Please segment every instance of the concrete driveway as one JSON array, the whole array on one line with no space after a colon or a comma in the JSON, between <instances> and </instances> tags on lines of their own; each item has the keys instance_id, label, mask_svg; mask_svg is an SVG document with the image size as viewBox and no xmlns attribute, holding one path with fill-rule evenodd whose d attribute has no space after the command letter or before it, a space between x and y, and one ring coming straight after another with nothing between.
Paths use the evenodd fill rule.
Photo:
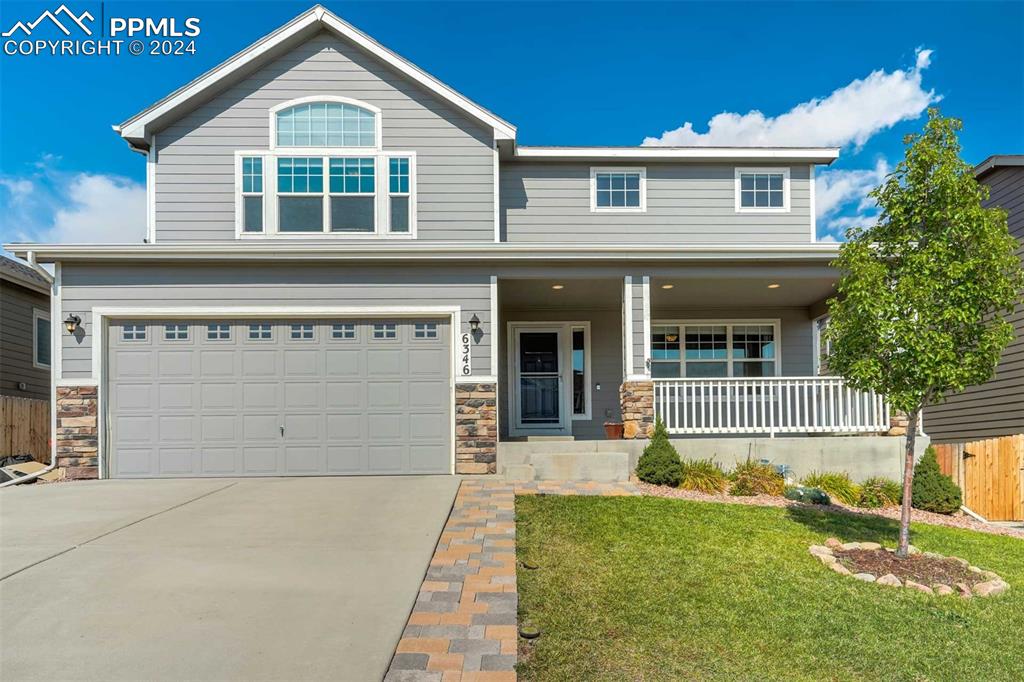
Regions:
<instances>
[{"instance_id":1,"label":"concrete driveway","mask_svg":"<svg viewBox=\"0 0 1024 682\"><path fill-rule=\"evenodd\" d=\"M0 680L379 680L384 676L459 486L456 476L324 478L109 481L23 486L0 491Z\"/></svg>"}]
</instances>

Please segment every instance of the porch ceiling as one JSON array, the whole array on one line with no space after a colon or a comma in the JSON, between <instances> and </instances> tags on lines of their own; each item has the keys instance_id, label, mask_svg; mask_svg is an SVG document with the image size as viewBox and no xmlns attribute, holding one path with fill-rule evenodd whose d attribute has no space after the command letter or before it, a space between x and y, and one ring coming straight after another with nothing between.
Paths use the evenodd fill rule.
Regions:
<instances>
[{"instance_id":1,"label":"porch ceiling","mask_svg":"<svg viewBox=\"0 0 1024 682\"><path fill-rule=\"evenodd\" d=\"M622 280L618 278L592 279L580 279L554 276L546 279L513 279L499 278L499 305L512 309L531 308L558 308L591 309L612 308L617 309L621 306L622 288ZM562 289L553 289L559 285Z\"/></svg>"},{"instance_id":2,"label":"porch ceiling","mask_svg":"<svg viewBox=\"0 0 1024 682\"><path fill-rule=\"evenodd\" d=\"M791 278L763 276L741 277L725 278L685 279L669 277L651 277L651 308L656 318L658 309L686 308L773 307L807 307L835 294L835 277L821 277Z\"/></svg>"}]
</instances>

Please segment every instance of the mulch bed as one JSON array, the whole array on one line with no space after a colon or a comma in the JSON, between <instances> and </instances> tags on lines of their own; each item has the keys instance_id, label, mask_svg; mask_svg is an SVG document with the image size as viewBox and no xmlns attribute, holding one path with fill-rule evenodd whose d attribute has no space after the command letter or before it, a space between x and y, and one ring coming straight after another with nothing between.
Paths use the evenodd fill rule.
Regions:
<instances>
[{"instance_id":1,"label":"mulch bed","mask_svg":"<svg viewBox=\"0 0 1024 682\"><path fill-rule=\"evenodd\" d=\"M882 549L867 550L863 549L846 550L836 549L833 554L843 565L853 573L868 573L878 576L889 574L895 575L902 581L911 580L924 585L965 583L971 587L989 579L984 575L970 571L964 563L948 557L939 558L918 554L913 554L904 559L896 556L893 552Z\"/></svg>"}]
</instances>

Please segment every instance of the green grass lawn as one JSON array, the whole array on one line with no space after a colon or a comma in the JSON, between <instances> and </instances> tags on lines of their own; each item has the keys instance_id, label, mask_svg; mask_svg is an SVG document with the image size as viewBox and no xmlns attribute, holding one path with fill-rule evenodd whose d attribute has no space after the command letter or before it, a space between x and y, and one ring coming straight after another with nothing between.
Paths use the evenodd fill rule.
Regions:
<instances>
[{"instance_id":1,"label":"green grass lawn","mask_svg":"<svg viewBox=\"0 0 1024 682\"><path fill-rule=\"evenodd\" d=\"M522 680L678 680L682 679L775 680L1024 680L1024 540L925 525L912 526L912 540L919 548L961 557L998 573L1012 585L1010 593L990 599L927 596L917 592L862 583L830 571L808 554L808 546L834 536L846 541L873 540L894 547L898 524L882 518L642 497L623 498L528 496L516 498L518 557L540 565L536 570L519 569L520 621L540 626L542 637L521 647L519 671Z\"/></svg>"}]
</instances>

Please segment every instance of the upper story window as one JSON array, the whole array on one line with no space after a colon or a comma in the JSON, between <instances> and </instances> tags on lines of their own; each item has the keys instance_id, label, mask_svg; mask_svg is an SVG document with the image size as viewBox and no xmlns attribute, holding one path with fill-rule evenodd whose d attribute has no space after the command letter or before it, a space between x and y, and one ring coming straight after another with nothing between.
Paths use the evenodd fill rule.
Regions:
<instances>
[{"instance_id":1,"label":"upper story window","mask_svg":"<svg viewBox=\"0 0 1024 682\"><path fill-rule=\"evenodd\" d=\"M736 212L764 213L777 212L790 212L790 176L788 168L737 168L735 172Z\"/></svg>"},{"instance_id":2,"label":"upper story window","mask_svg":"<svg viewBox=\"0 0 1024 682\"><path fill-rule=\"evenodd\" d=\"M646 212L646 168L591 168L591 212Z\"/></svg>"},{"instance_id":3,"label":"upper story window","mask_svg":"<svg viewBox=\"0 0 1024 682\"><path fill-rule=\"evenodd\" d=\"M276 146L281 147L377 147L376 114L369 109L350 103L326 101L298 104L276 111Z\"/></svg>"}]
</instances>

